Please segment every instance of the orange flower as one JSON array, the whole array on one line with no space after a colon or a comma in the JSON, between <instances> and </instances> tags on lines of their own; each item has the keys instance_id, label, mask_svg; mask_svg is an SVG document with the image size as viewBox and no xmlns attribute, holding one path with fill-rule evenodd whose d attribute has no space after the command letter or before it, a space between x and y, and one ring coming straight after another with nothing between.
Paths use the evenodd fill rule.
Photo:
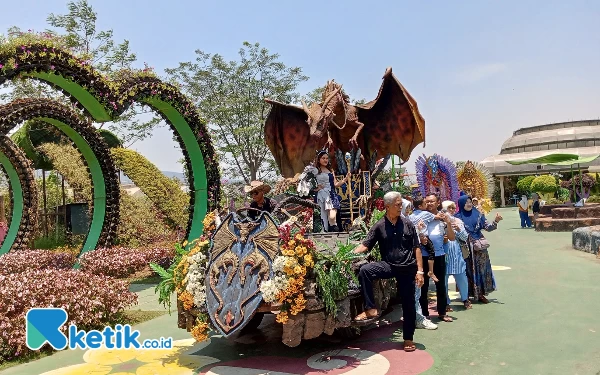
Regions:
<instances>
[{"instance_id":1,"label":"orange flower","mask_svg":"<svg viewBox=\"0 0 600 375\"><path fill-rule=\"evenodd\" d=\"M276 318L276 322L280 323L285 324L287 323L289 318L287 312L283 311L279 313Z\"/></svg>"},{"instance_id":2,"label":"orange flower","mask_svg":"<svg viewBox=\"0 0 600 375\"><path fill-rule=\"evenodd\" d=\"M199 342L206 340L208 337L208 329L209 325L205 322L199 321L197 325L191 329L191 335Z\"/></svg>"}]
</instances>

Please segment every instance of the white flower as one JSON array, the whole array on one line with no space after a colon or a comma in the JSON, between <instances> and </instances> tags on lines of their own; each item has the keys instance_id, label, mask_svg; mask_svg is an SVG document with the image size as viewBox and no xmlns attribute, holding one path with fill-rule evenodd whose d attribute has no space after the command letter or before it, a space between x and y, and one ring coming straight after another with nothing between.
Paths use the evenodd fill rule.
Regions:
<instances>
[{"instance_id":1,"label":"white flower","mask_svg":"<svg viewBox=\"0 0 600 375\"><path fill-rule=\"evenodd\" d=\"M276 273L283 273L286 262L286 257L282 256L277 256L274 261L273 264L272 268L275 274Z\"/></svg>"}]
</instances>

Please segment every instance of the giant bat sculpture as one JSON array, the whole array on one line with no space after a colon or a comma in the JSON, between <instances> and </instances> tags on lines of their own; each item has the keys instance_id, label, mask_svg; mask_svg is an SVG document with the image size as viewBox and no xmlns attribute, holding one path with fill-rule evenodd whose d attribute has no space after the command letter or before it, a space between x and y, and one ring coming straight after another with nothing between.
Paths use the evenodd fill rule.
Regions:
<instances>
[{"instance_id":1,"label":"giant bat sculpture","mask_svg":"<svg viewBox=\"0 0 600 375\"><path fill-rule=\"evenodd\" d=\"M273 155L283 177L289 178L303 171L305 166L314 160L316 150L321 149L325 146L334 146L344 153L359 147L364 155L360 166L362 170L368 170L371 155L376 151L380 155L396 154L404 161L408 160L413 149L419 144L425 141L425 122L418 109L416 102L392 73L392 68L387 68L378 94L375 100L363 105L350 105L340 85L332 81L328 82L323 97L323 103L314 103L309 107L305 104L301 107L265 99L272 107L265 124L265 140Z\"/></svg>"}]
</instances>

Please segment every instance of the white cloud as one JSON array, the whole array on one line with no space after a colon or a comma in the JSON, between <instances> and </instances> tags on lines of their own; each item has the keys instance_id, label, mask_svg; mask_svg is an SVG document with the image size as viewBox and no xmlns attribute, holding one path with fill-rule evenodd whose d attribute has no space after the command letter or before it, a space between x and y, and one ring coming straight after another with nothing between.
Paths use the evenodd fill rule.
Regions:
<instances>
[{"instance_id":1,"label":"white cloud","mask_svg":"<svg viewBox=\"0 0 600 375\"><path fill-rule=\"evenodd\" d=\"M492 76L503 72L507 70L507 65L503 63L490 63L484 64L475 65L468 67L464 69L456 75L456 82L460 84L468 84L475 83L482 80Z\"/></svg>"}]
</instances>

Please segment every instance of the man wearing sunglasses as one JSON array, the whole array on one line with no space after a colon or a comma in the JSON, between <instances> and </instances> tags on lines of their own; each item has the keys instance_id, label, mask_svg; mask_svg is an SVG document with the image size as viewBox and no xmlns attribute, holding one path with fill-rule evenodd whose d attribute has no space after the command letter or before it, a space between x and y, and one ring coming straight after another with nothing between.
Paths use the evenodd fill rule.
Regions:
<instances>
[{"instance_id":1,"label":"man wearing sunglasses","mask_svg":"<svg viewBox=\"0 0 600 375\"><path fill-rule=\"evenodd\" d=\"M265 211L271 213L276 205L275 201L264 196L271 190L270 186L260 181L252 181L250 185L245 187L244 189L246 193L250 194L253 200L250 206L251 210L248 211L248 215L252 220L256 220L260 214L260 211Z\"/></svg>"}]
</instances>

